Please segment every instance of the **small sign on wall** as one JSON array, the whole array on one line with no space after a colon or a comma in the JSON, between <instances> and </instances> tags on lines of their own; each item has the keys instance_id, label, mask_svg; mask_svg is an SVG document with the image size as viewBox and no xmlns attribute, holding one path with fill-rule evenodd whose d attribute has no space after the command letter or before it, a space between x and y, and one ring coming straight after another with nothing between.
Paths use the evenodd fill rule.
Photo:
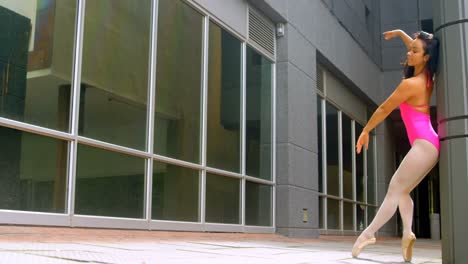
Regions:
<instances>
[{"instance_id":1,"label":"small sign on wall","mask_svg":"<svg viewBox=\"0 0 468 264\"><path fill-rule=\"evenodd\" d=\"M308 210L307 208L303 208L303 223L307 223L308 221Z\"/></svg>"}]
</instances>

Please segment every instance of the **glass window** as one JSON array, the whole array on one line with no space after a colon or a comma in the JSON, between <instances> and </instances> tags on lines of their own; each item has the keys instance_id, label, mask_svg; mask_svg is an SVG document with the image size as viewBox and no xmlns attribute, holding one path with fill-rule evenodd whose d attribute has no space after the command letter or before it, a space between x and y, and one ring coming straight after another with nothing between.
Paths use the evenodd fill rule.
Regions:
<instances>
[{"instance_id":1,"label":"glass window","mask_svg":"<svg viewBox=\"0 0 468 264\"><path fill-rule=\"evenodd\" d=\"M365 146L363 145L361 153L359 154L356 153L356 188L357 200L360 201L364 201L364 158ZM363 129L363 126L357 123L355 123L355 141L356 143Z\"/></svg>"},{"instance_id":2,"label":"glass window","mask_svg":"<svg viewBox=\"0 0 468 264\"><path fill-rule=\"evenodd\" d=\"M319 228L322 229L324 228L324 203L326 198L320 196L319 199Z\"/></svg>"},{"instance_id":3,"label":"glass window","mask_svg":"<svg viewBox=\"0 0 468 264\"><path fill-rule=\"evenodd\" d=\"M319 192L324 193L322 180L323 176L322 159L323 159L322 146L322 104L323 99L321 97L317 97L317 123L318 149L318 170Z\"/></svg>"},{"instance_id":4,"label":"glass window","mask_svg":"<svg viewBox=\"0 0 468 264\"><path fill-rule=\"evenodd\" d=\"M370 206L368 208L368 226L371 223L375 216L377 209L376 207Z\"/></svg>"},{"instance_id":5,"label":"glass window","mask_svg":"<svg viewBox=\"0 0 468 264\"><path fill-rule=\"evenodd\" d=\"M339 174L338 151L338 110L331 105L327 101L326 106L326 131L327 165L327 194L339 196Z\"/></svg>"},{"instance_id":6,"label":"glass window","mask_svg":"<svg viewBox=\"0 0 468 264\"><path fill-rule=\"evenodd\" d=\"M71 78L73 57L76 4L76 0L44 1L46 0L31 1L5 0L0 2L0 116L49 128L64 131L69 131L69 120L71 85Z\"/></svg>"},{"instance_id":7,"label":"glass window","mask_svg":"<svg viewBox=\"0 0 468 264\"><path fill-rule=\"evenodd\" d=\"M0 126L0 209L61 213L65 212L67 181L68 142L32 134Z\"/></svg>"},{"instance_id":8,"label":"glass window","mask_svg":"<svg viewBox=\"0 0 468 264\"><path fill-rule=\"evenodd\" d=\"M165 163L154 161L153 166L153 181L152 204L152 219L165 220L188 221L194 222L199 221L199 171Z\"/></svg>"},{"instance_id":9,"label":"glass window","mask_svg":"<svg viewBox=\"0 0 468 264\"><path fill-rule=\"evenodd\" d=\"M331 199L327 199L327 229L334 229L336 230L340 229L340 202L339 200Z\"/></svg>"},{"instance_id":10,"label":"glass window","mask_svg":"<svg viewBox=\"0 0 468 264\"><path fill-rule=\"evenodd\" d=\"M369 147L367 153L367 203L372 204L376 204L376 195L375 190L376 186L375 163L375 134L370 134Z\"/></svg>"},{"instance_id":11,"label":"glass window","mask_svg":"<svg viewBox=\"0 0 468 264\"><path fill-rule=\"evenodd\" d=\"M240 180L238 179L215 175L207 173L206 180L206 222L216 223L239 224L240 222Z\"/></svg>"},{"instance_id":12,"label":"glass window","mask_svg":"<svg viewBox=\"0 0 468 264\"><path fill-rule=\"evenodd\" d=\"M91 147L84 145L79 145L77 152L76 179L75 204L75 214L134 218L142 218L144 210L144 189L145 181L144 177L145 165L145 160L141 158Z\"/></svg>"},{"instance_id":13,"label":"glass window","mask_svg":"<svg viewBox=\"0 0 468 264\"><path fill-rule=\"evenodd\" d=\"M351 130L352 122L350 118L344 114L342 114L342 130L343 166L343 196L349 199L353 199L353 189L352 166L352 152L354 151L352 147L352 142L353 138L352 137Z\"/></svg>"},{"instance_id":14,"label":"glass window","mask_svg":"<svg viewBox=\"0 0 468 264\"><path fill-rule=\"evenodd\" d=\"M145 149L148 78L149 49L151 6L151 0L132 1L122 0L87 1L84 28L82 78L80 101L80 113L79 134L88 137L141 150Z\"/></svg>"},{"instance_id":15,"label":"glass window","mask_svg":"<svg viewBox=\"0 0 468 264\"><path fill-rule=\"evenodd\" d=\"M353 219L353 210L354 212L353 203L343 202L343 206L344 206L343 210L343 214L344 226L343 225L344 230L354 230Z\"/></svg>"},{"instance_id":16,"label":"glass window","mask_svg":"<svg viewBox=\"0 0 468 264\"><path fill-rule=\"evenodd\" d=\"M357 224L357 231L362 231L366 227L365 222L365 214L366 206L358 204L356 206Z\"/></svg>"},{"instance_id":17,"label":"glass window","mask_svg":"<svg viewBox=\"0 0 468 264\"><path fill-rule=\"evenodd\" d=\"M245 209L245 224L255 226L272 226L272 188L271 186L259 184L247 181L246 184Z\"/></svg>"},{"instance_id":18,"label":"glass window","mask_svg":"<svg viewBox=\"0 0 468 264\"><path fill-rule=\"evenodd\" d=\"M202 15L181 1L177 0L159 0L158 32L156 82L156 94L154 140L154 150L156 154L162 155L194 163L200 163L201 96L202 56Z\"/></svg>"},{"instance_id":19,"label":"glass window","mask_svg":"<svg viewBox=\"0 0 468 264\"><path fill-rule=\"evenodd\" d=\"M264 179L271 180L272 138L272 126L271 122L272 118L271 96L272 84L272 63L248 46L246 61L247 72L246 89L246 171L247 175Z\"/></svg>"},{"instance_id":20,"label":"glass window","mask_svg":"<svg viewBox=\"0 0 468 264\"><path fill-rule=\"evenodd\" d=\"M241 112L240 107L241 103L241 42L215 24L210 22L209 64L208 95L207 140L207 166L230 171L240 172L240 128Z\"/></svg>"}]
</instances>

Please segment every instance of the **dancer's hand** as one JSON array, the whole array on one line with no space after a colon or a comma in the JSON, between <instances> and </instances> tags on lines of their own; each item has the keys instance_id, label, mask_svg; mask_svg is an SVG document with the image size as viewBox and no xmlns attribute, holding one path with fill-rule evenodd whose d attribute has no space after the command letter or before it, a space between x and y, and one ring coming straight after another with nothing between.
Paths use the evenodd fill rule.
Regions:
<instances>
[{"instance_id":1,"label":"dancer's hand","mask_svg":"<svg viewBox=\"0 0 468 264\"><path fill-rule=\"evenodd\" d=\"M360 134L360 135L357 141L356 146L356 150L357 154L360 154L362 149L362 145L365 145L367 151L369 142L369 136L368 132L364 131Z\"/></svg>"},{"instance_id":2,"label":"dancer's hand","mask_svg":"<svg viewBox=\"0 0 468 264\"><path fill-rule=\"evenodd\" d=\"M391 31L387 31L383 33L385 40L388 40L399 36L401 30L393 30Z\"/></svg>"}]
</instances>

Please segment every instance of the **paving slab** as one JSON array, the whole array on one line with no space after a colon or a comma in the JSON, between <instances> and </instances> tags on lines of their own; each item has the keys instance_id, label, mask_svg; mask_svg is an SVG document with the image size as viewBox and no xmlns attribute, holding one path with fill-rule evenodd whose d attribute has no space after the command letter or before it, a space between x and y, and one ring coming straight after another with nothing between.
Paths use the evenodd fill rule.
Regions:
<instances>
[{"instance_id":1,"label":"paving slab","mask_svg":"<svg viewBox=\"0 0 468 264\"><path fill-rule=\"evenodd\" d=\"M358 264L381 263L385 264L404 263L401 255L400 238L378 238L377 243L366 248L358 258L351 258L351 250L355 237L322 236L318 239L295 239L272 234L207 233L127 230L40 227L20 226L0 226L0 264L32 263L36 264L49 263L54 264L59 263L136 264L164 263L171 264L216 264L276 264L280 263L297 264L320 263ZM440 241L425 239L418 239L413 250L413 263L424 264L442 263L441 256L441 245Z\"/></svg>"}]
</instances>

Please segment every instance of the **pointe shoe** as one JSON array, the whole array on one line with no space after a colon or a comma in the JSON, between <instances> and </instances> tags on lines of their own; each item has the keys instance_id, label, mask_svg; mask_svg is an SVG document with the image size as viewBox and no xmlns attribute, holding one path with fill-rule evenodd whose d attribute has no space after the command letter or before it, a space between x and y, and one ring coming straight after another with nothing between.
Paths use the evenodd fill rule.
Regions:
<instances>
[{"instance_id":1,"label":"pointe shoe","mask_svg":"<svg viewBox=\"0 0 468 264\"><path fill-rule=\"evenodd\" d=\"M411 262L412 258L412 251L414 243L416 239L416 236L413 234L415 233L410 233L409 235L405 237L403 235L402 239L402 243L401 245L402 249L402 253L403 257L406 262Z\"/></svg>"},{"instance_id":2,"label":"pointe shoe","mask_svg":"<svg viewBox=\"0 0 468 264\"><path fill-rule=\"evenodd\" d=\"M356 258L365 247L371 244L375 244L376 243L376 239L377 238L373 237L369 239L367 239L363 241L359 244L353 246L352 253L353 258Z\"/></svg>"}]
</instances>

